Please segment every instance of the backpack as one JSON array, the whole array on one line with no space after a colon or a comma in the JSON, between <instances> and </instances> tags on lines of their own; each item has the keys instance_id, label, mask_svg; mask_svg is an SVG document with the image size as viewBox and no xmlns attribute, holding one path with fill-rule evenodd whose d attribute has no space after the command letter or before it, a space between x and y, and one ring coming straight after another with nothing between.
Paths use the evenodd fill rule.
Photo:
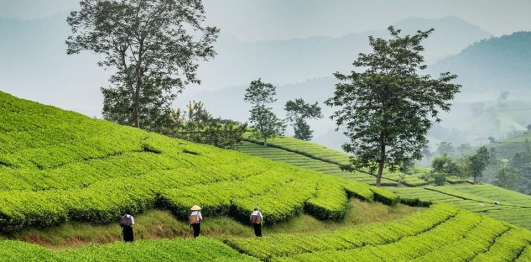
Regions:
<instances>
[{"instance_id":1,"label":"backpack","mask_svg":"<svg viewBox=\"0 0 531 262\"><path fill-rule=\"evenodd\" d=\"M192 215L192 213L189 217L189 224L191 225L198 224L200 223L198 213L196 215Z\"/></svg>"},{"instance_id":2,"label":"backpack","mask_svg":"<svg viewBox=\"0 0 531 262\"><path fill-rule=\"evenodd\" d=\"M261 222L260 212L259 211L256 215L252 215L251 218L251 223L254 224L261 224L262 220Z\"/></svg>"},{"instance_id":3,"label":"backpack","mask_svg":"<svg viewBox=\"0 0 531 262\"><path fill-rule=\"evenodd\" d=\"M132 226L132 220L131 216L129 216L125 215L120 218L120 226L124 227L128 227Z\"/></svg>"}]
</instances>

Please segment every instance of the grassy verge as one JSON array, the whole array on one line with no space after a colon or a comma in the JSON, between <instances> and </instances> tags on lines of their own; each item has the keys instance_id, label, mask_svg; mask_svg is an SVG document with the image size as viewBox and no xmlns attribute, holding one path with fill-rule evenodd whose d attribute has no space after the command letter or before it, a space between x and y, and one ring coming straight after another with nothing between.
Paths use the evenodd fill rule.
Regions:
<instances>
[{"instance_id":1,"label":"grassy verge","mask_svg":"<svg viewBox=\"0 0 531 262\"><path fill-rule=\"evenodd\" d=\"M353 198L348 204L348 213L344 220L339 222L333 222L321 221L311 216L304 214L296 217L288 221L264 228L264 234L283 233L300 233L317 234L324 233L344 227L350 226L394 220L412 213L418 212L422 209L401 205L391 207L380 203L367 203ZM121 241L120 228L117 224L103 225L91 225L87 223L70 222L60 226L47 228L32 228L11 234L0 236L0 240L19 240L41 245L54 250L60 250L73 249L92 244L104 244ZM168 211L153 210L135 216L135 239L150 239L173 238L191 237L192 233L187 223L176 219ZM215 238L238 237L253 237L253 231L249 225L245 225L228 217L206 217L202 226L203 235Z\"/></svg>"}]
</instances>

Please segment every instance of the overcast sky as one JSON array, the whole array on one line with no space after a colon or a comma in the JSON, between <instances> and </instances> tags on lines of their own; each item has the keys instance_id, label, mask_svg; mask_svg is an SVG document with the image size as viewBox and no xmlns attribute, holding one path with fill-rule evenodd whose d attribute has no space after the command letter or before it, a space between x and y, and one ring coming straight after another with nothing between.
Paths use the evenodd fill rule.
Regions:
<instances>
[{"instance_id":1,"label":"overcast sky","mask_svg":"<svg viewBox=\"0 0 531 262\"><path fill-rule=\"evenodd\" d=\"M242 40L257 40L302 37L321 35L328 36L339 36L354 32L362 32L370 30L379 30L399 20L411 17L438 18L452 15L459 17L479 26L497 36L522 30L531 31L531 0L204 0L210 24L218 26L226 33L231 34ZM61 12L65 12L78 8L78 0L0 0L0 17L22 19L29 19L50 16Z\"/></svg>"}]
</instances>

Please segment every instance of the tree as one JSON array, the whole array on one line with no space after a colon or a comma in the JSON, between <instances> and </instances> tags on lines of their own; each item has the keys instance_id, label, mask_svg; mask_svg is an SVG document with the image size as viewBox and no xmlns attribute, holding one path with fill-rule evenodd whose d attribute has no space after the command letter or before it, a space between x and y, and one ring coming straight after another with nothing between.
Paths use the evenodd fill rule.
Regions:
<instances>
[{"instance_id":1,"label":"tree","mask_svg":"<svg viewBox=\"0 0 531 262\"><path fill-rule=\"evenodd\" d=\"M470 173L472 176L474 180L474 182L477 182L479 178L483 176L483 172L486 168L488 164L490 159L490 155L488 149L484 146L479 149L475 155L469 156L468 160L470 161L469 168Z\"/></svg>"},{"instance_id":2,"label":"tree","mask_svg":"<svg viewBox=\"0 0 531 262\"><path fill-rule=\"evenodd\" d=\"M421 153L427 160L429 162L432 156L432 154L428 146L424 146L421 152Z\"/></svg>"},{"instance_id":3,"label":"tree","mask_svg":"<svg viewBox=\"0 0 531 262\"><path fill-rule=\"evenodd\" d=\"M496 143L496 139L493 137L489 137L488 139L490 142L491 143Z\"/></svg>"},{"instance_id":4,"label":"tree","mask_svg":"<svg viewBox=\"0 0 531 262\"><path fill-rule=\"evenodd\" d=\"M501 92L497 100L499 101L503 101L507 100L510 93L511 92L506 91L502 91L504 92Z\"/></svg>"},{"instance_id":5,"label":"tree","mask_svg":"<svg viewBox=\"0 0 531 262\"><path fill-rule=\"evenodd\" d=\"M251 82L250 86L246 89L246 93L243 100L253 105L252 109L250 110L251 114L250 121L252 125L253 136L254 136L258 139L263 139L265 147L267 144L267 140L276 136L281 135L284 133L286 126L283 120L279 119L272 111L272 109L267 105L276 102L276 87L269 83L264 83L259 79Z\"/></svg>"},{"instance_id":6,"label":"tree","mask_svg":"<svg viewBox=\"0 0 531 262\"><path fill-rule=\"evenodd\" d=\"M455 151L455 149L451 142L444 142L444 141L440 143L437 148L436 153L440 155L445 155L445 154L449 155L453 155Z\"/></svg>"},{"instance_id":7,"label":"tree","mask_svg":"<svg viewBox=\"0 0 531 262\"><path fill-rule=\"evenodd\" d=\"M442 155L444 156L437 157L433 159L432 165L433 171L434 171L432 175L435 181L436 185L443 185L446 181L446 177L450 175L454 176L458 175L459 171L459 167L458 165L452 158L447 155Z\"/></svg>"},{"instance_id":8,"label":"tree","mask_svg":"<svg viewBox=\"0 0 531 262\"><path fill-rule=\"evenodd\" d=\"M344 150L355 155L352 159L353 165L357 168L368 168L372 170L378 169L376 185L380 187L383 171L386 164L392 172L402 163L408 160L421 160L421 151L427 143L426 133L433 125L432 118L436 122L442 121L438 116L440 110L449 111L451 105L448 101L453 99L461 86L450 83L458 76L448 73L443 73L436 80L429 75L420 75L419 72L427 68L424 64L424 58L421 53L424 49L421 44L434 30L419 31L414 35L401 36L401 31L389 26L389 31L392 37L388 40L379 38L369 37L370 44L373 49L373 53L361 54L353 64L357 68L362 68L366 71L361 73L353 71L349 74L334 73L335 77L341 82L337 84L334 96L325 102L328 106L341 108L330 117L336 121L338 128L345 125L346 129L344 133L350 140L342 146Z\"/></svg>"},{"instance_id":9,"label":"tree","mask_svg":"<svg viewBox=\"0 0 531 262\"><path fill-rule=\"evenodd\" d=\"M531 132L531 124L529 124L526 128L528 132Z\"/></svg>"},{"instance_id":10,"label":"tree","mask_svg":"<svg viewBox=\"0 0 531 262\"><path fill-rule=\"evenodd\" d=\"M472 148L469 143L466 143L462 144L457 148L460 153L463 154L467 153L468 151L472 149Z\"/></svg>"},{"instance_id":11,"label":"tree","mask_svg":"<svg viewBox=\"0 0 531 262\"><path fill-rule=\"evenodd\" d=\"M314 104L307 103L301 98L294 101L291 100L287 102L285 106L285 110L287 113L287 119L294 125L295 138L303 140L310 141L312 138L313 131L312 131L307 123L306 119L318 119L323 118L321 111L321 107L319 107L317 102Z\"/></svg>"},{"instance_id":12,"label":"tree","mask_svg":"<svg viewBox=\"0 0 531 262\"><path fill-rule=\"evenodd\" d=\"M197 143L208 144L227 149L232 149L240 143L247 128L247 123L242 124L234 121L226 120L215 118L204 108L204 103L194 101L189 103L186 110L177 109L171 111L170 117L173 124L171 128L167 131L168 135Z\"/></svg>"},{"instance_id":13,"label":"tree","mask_svg":"<svg viewBox=\"0 0 531 262\"><path fill-rule=\"evenodd\" d=\"M102 89L104 96L104 106L103 113L105 118L120 123L148 129L160 129L161 121L167 121L167 116L172 102L176 96L189 83L201 84L196 74L199 59L207 60L216 56L212 44L216 41L219 30L214 27L204 27L205 13L201 0L190 0L186 1L172 0L149 1L145 0L81 0L81 10L72 12L67 20L73 34L67 38L67 54L77 54L83 51L89 51L100 55L102 59L97 65L116 72L109 78L112 87Z\"/></svg>"},{"instance_id":14,"label":"tree","mask_svg":"<svg viewBox=\"0 0 531 262\"><path fill-rule=\"evenodd\" d=\"M508 189L512 190L516 190L518 189L518 185L520 178L516 171L508 167L504 166L498 170L498 171L496 175L496 179L494 182L495 185Z\"/></svg>"}]
</instances>

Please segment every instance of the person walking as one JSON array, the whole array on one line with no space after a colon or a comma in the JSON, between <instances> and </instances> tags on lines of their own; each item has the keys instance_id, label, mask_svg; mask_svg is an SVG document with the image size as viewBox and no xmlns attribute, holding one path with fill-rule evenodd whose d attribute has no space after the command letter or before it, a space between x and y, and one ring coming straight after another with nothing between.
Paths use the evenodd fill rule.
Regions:
<instances>
[{"instance_id":1,"label":"person walking","mask_svg":"<svg viewBox=\"0 0 531 262\"><path fill-rule=\"evenodd\" d=\"M200 211L201 209L201 207L194 205L191 209L192 212L191 213L189 216L189 223L192 227L194 232L194 238L197 238L200 234L200 225L203 219L203 218Z\"/></svg>"},{"instance_id":2,"label":"person walking","mask_svg":"<svg viewBox=\"0 0 531 262\"><path fill-rule=\"evenodd\" d=\"M253 225L256 237L262 237L262 226L263 222L264 222L262 213L260 211L258 206L256 206L255 205L254 210L251 214L250 219L252 225Z\"/></svg>"},{"instance_id":3,"label":"person walking","mask_svg":"<svg viewBox=\"0 0 531 262\"><path fill-rule=\"evenodd\" d=\"M122 228L122 233L124 242L133 242L134 240L133 226L135 223L134 218L131 214L131 210L125 210L125 215L120 218L120 225Z\"/></svg>"}]
</instances>

